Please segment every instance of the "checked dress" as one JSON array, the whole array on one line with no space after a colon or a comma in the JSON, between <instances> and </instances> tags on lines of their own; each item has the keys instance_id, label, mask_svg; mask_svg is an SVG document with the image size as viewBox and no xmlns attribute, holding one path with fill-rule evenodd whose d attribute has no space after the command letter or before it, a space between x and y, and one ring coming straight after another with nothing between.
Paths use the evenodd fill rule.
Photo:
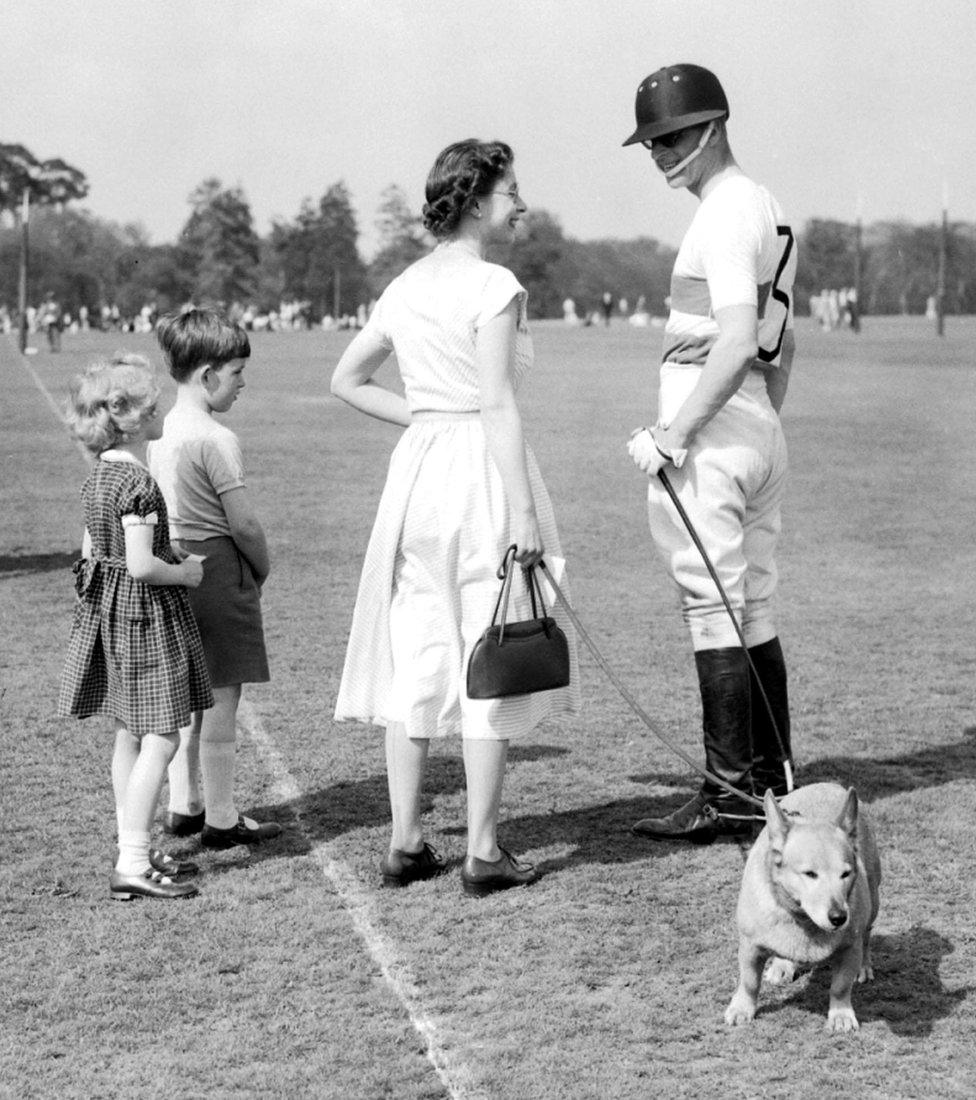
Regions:
<instances>
[{"instance_id":1,"label":"checked dress","mask_svg":"<svg viewBox=\"0 0 976 1100\"><path fill-rule=\"evenodd\" d=\"M80 492L93 555L75 562L75 585L78 596L59 693L58 715L83 718L98 714L113 716L134 735L169 733L189 723L192 712L214 705L201 642L184 587L155 585L135 580L126 568L125 528L135 523L153 526L152 553L163 561L173 564L179 562L169 543L167 512L163 496L147 469L135 461L109 458L108 453L99 458Z\"/></svg>"}]
</instances>

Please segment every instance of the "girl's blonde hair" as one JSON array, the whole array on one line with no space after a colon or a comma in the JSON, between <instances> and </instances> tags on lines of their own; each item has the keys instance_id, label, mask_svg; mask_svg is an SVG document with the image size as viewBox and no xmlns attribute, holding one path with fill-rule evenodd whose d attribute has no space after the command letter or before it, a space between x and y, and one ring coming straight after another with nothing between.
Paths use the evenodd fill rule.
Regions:
<instances>
[{"instance_id":1,"label":"girl's blonde hair","mask_svg":"<svg viewBox=\"0 0 976 1100\"><path fill-rule=\"evenodd\" d=\"M138 431L147 412L156 403L160 391L150 362L142 356L128 353L117 353L109 361L101 360L93 363L72 383L66 413L67 423L74 435L88 450L97 455L125 441L128 432Z\"/></svg>"}]
</instances>

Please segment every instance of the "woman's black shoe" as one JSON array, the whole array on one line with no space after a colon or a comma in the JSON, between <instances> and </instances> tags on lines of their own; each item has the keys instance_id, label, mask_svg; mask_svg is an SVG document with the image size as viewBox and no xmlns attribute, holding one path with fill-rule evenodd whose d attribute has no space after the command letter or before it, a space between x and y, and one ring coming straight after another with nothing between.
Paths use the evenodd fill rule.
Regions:
<instances>
[{"instance_id":1,"label":"woman's black shoe","mask_svg":"<svg viewBox=\"0 0 976 1100\"><path fill-rule=\"evenodd\" d=\"M425 843L422 849L416 853L410 853L397 849L391 850L381 862L381 870L383 878L383 886L395 888L405 886L412 882L429 879L443 873L446 869L446 863L431 846Z\"/></svg>"},{"instance_id":2,"label":"woman's black shoe","mask_svg":"<svg viewBox=\"0 0 976 1100\"><path fill-rule=\"evenodd\" d=\"M461 875L463 892L468 896L483 897L494 892L520 886L524 886L536 881L539 875L533 865L519 862L506 850L500 847L501 857L496 861L486 861L467 855L462 866Z\"/></svg>"}]
</instances>

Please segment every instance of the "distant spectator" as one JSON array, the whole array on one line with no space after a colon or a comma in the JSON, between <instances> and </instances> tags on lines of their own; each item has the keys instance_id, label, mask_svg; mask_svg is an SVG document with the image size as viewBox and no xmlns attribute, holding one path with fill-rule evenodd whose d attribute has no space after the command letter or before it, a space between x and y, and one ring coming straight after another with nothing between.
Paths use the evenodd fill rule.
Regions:
<instances>
[{"instance_id":1,"label":"distant spectator","mask_svg":"<svg viewBox=\"0 0 976 1100\"><path fill-rule=\"evenodd\" d=\"M38 311L36 324L39 330L43 329L47 337L49 350L53 353L59 352L61 348L61 336L63 324L63 312L60 304L56 299L52 291L48 291Z\"/></svg>"},{"instance_id":2,"label":"distant spectator","mask_svg":"<svg viewBox=\"0 0 976 1100\"><path fill-rule=\"evenodd\" d=\"M636 303L634 311L628 319L630 324L637 327L647 327L650 323L651 319L646 307L646 299L644 295L640 295Z\"/></svg>"},{"instance_id":3,"label":"distant spectator","mask_svg":"<svg viewBox=\"0 0 976 1100\"><path fill-rule=\"evenodd\" d=\"M605 325L610 326L611 318L613 311L613 295L609 290L604 292L602 299L602 311Z\"/></svg>"},{"instance_id":4,"label":"distant spectator","mask_svg":"<svg viewBox=\"0 0 976 1100\"><path fill-rule=\"evenodd\" d=\"M852 287L847 290L845 308L845 322L852 332L856 334L860 332L860 318L859 314L856 289Z\"/></svg>"}]
</instances>

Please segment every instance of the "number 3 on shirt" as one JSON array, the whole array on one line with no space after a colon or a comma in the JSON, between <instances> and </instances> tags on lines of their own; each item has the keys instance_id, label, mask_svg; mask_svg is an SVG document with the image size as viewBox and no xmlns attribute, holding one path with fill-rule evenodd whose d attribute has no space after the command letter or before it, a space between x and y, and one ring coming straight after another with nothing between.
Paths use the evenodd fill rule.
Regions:
<instances>
[{"instance_id":1,"label":"number 3 on shirt","mask_svg":"<svg viewBox=\"0 0 976 1100\"><path fill-rule=\"evenodd\" d=\"M780 355L784 335L792 308L791 293L796 273L797 259L792 227L777 225L777 234L780 239L780 257L775 276L761 312L761 330L763 337L768 333L775 333L775 342L772 348L760 346L757 357L764 362L774 362Z\"/></svg>"}]
</instances>

